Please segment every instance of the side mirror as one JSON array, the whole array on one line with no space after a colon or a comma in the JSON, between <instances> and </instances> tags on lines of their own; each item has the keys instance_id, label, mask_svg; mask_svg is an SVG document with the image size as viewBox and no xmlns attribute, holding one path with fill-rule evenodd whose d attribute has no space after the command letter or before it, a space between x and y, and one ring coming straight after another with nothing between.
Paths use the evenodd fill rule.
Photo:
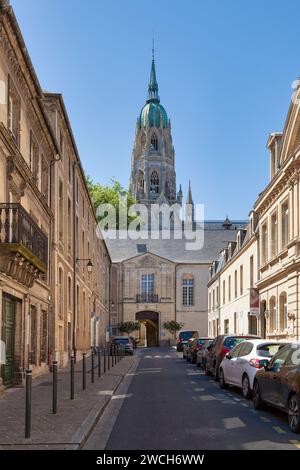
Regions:
<instances>
[{"instance_id":1,"label":"side mirror","mask_svg":"<svg viewBox=\"0 0 300 470\"><path fill-rule=\"evenodd\" d=\"M232 356L230 354L229 352L228 355L227 353L225 357L230 360L231 358L232 360Z\"/></svg>"}]
</instances>

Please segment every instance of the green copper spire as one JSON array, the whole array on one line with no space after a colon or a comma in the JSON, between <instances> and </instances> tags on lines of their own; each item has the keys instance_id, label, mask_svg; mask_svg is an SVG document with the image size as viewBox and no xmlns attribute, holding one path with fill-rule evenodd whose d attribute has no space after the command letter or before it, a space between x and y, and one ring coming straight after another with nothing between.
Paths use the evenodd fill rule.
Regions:
<instances>
[{"instance_id":1,"label":"green copper spire","mask_svg":"<svg viewBox=\"0 0 300 470\"><path fill-rule=\"evenodd\" d=\"M158 88L158 84L156 78L155 64L154 55L154 48L153 46L152 53L152 61L151 68L150 79L148 87L148 97L147 102L154 102L159 103Z\"/></svg>"}]
</instances>

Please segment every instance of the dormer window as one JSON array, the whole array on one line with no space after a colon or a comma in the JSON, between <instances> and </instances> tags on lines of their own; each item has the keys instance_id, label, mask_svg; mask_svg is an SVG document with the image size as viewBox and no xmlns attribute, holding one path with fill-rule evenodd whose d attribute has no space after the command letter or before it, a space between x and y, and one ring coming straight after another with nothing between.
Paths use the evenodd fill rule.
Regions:
<instances>
[{"instance_id":1,"label":"dormer window","mask_svg":"<svg viewBox=\"0 0 300 470\"><path fill-rule=\"evenodd\" d=\"M153 133L151 139L151 144L152 148L156 151L158 150L158 140L156 134L157 133Z\"/></svg>"}]
</instances>

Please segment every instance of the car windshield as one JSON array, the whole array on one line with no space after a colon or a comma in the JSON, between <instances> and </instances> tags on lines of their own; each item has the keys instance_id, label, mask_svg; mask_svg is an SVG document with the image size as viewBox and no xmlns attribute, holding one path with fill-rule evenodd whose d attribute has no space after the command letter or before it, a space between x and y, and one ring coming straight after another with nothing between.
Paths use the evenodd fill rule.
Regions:
<instances>
[{"instance_id":1,"label":"car windshield","mask_svg":"<svg viewBox=\"0 0 300 470\"><path fill-rule=\"evenodd\" d=\"M196 332L197 331L184 331L186 332L182 332L179 334L179 338L184 341L185 341L191 338Z\"/></svg>"},{"instance_id":2,"label":"car windshield","mask_svg":"<svg viewBox=\"0 0 300 470\"><path fill-rule=\"evenodd\" d=\"M273 357L279 350L281 348L285 345L276 343L274 344L266 344L258 345L257 348L257 355L263 357Z\"/></svg>"},{"instance_id":3,"label":"car windshield","mask_svg":"<svg viewBox=\"0 0 300 470\"><path fill-rule=\"evenodd\" d=\"M117 338L119 339L115 339L114 338L113 343L124 344L129 343L129 340L125 338L124 339L122 338Z\"/></svg>"}]
</instances>

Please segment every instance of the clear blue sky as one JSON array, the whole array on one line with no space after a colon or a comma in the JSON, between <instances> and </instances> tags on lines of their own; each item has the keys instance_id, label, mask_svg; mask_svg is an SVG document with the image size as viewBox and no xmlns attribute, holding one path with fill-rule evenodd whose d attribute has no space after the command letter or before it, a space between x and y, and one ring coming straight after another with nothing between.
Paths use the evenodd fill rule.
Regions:
<instances>
[{"instance_id":1,"label":"clear blue sky","mask_svg":"<svg viewBox=\"0 0 300 470\"><path fill-rule=\"evenodd\" d=\"M161 100L171 118L176 156L177 184L182 183L186 195L188 181L191 177L194 201L205 204L205 217L211 219L224 218L227 212L231 218L245 218L257 196L267 183L269 166L266 143L269 132L282 130L291 97L291 84L300 74L300 54L299 31L300 1L256 0L249 1L233 0L213 1L193 0L11 0L35 68L43 88L63 94L86 173L102 183L107 183L113 176L128 187L131 153L137 116L145 101L151 61L152 33L154 29L156 46L156 68Z\"/></svg>"}]
</instances>

